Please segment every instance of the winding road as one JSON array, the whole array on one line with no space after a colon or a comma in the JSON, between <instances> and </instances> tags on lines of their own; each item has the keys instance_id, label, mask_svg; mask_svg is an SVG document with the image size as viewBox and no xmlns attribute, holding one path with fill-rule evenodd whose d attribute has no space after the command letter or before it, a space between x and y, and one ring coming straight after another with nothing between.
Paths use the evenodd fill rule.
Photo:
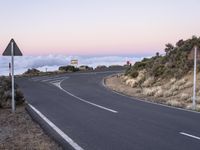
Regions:
<instances>
[{"instance_id":1,"label":"winding road","mask_svg":"<svg viewBox=\"0 0 200 150\"><path fill-rule=\"evenodd\" d=\"M104 77L116 73L115 71L108 71L106 72L74 73L61 75L27 78L17 78L17 82L24 94L29 104L29 111L32 112L34 117L39 119L40 123L45 130L52 136L66 149L87 150L200 150L200 113L191 112L145 102L115 93L103 86L102 81Z\"/></svg>"}]
</instances>

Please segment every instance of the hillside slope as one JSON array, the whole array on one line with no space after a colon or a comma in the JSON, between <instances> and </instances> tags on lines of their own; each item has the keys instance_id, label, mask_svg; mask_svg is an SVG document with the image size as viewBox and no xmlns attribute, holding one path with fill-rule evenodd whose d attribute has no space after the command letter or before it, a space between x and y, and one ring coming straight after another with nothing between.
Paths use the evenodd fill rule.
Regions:
<instances>
[{"instance_id":1,"label":"hillside slope","mask_svg":"<svg viewBox=\"0 0 200 150\"><path fill-rule=\"evenodd\" d=\"M131 67L127 69L124 75L119 75L111 78L116 78L114 79L107 79L106 81L108 86L114 90L133 96L140 97L156 102L183 108L192 109L193 77L193 47L196 46L200 47L200 39L194 36L190 39L186 40L179 40L174 47L172 44L166 44L165 52L167 53L163 56L160 56L158 52L156 55L151 58L145 58L141 61L136 63ZM197 72L198 70L197 79L197 110L200 110L200 66L197 62ZM117 85L113 85L111 80L115 80L115 84L119 83ZM124 85L128 86L130 88L126 88ZM200 53L198 50L198 56ZM120 84L122 85L120 88Z\"/></svg>"}]
</instances>

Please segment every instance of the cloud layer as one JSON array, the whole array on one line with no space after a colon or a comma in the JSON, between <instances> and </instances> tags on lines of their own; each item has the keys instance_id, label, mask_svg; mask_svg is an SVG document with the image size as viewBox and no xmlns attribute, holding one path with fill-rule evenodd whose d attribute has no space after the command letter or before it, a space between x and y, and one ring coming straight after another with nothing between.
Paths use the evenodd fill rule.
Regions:
<instances>
[{"instance_id":1,"label":"cloud layer","mask_svg":"<svg viewBox=\"0 0 200 150\"><path fill-rule=\"evenodd\" d=\"M42 71L46 71L46 67L48 71L52 71L57 70L59 66L65 65L69 65L71 59L78 59L79 66L82 65L87 65L91 67L95 67L99 65L107 65L105 66L114 65L123 65L127 62L125 61L131 61L132 63L141 59L141 58L134 57L116 56L107 56L89 57L73 56L53 55L49 55L45 56L29 56L15 57L15 74L21 74L30 68L36 68ZM10 57L6 57L0 56L0 75L8 75L9 72L8 65L11 59Z\"/></svg>"}]
</instances>

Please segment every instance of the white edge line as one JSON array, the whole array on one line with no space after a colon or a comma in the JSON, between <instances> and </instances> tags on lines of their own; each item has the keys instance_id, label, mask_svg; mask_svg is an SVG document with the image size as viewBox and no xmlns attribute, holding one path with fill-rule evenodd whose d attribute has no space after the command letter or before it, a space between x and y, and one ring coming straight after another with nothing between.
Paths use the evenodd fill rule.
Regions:
<instances>
[{"instance_id":1,"label":"white edge line","mask_svg":"<svg viewBox=\"0 0 200 150\"><path fill-rule=\"evenodd\" d=\"M113 110L109 108L107 108L103 106L90 102L79 97L67 91L61 87L61 83L66 79L63 79L62 81L57 84L53 84L55 85L64 92L73 97L81 101L89 104L97 107L111 112L114 113L118 113L118 111Z\"/></svg>"},{"instance_id":2,"label":"white edge line","mask_svg":"<svg viewBox=\"0 0 200 150\"><path fill-rule=\"evenodd\" d=\"M39 111L33 106L31 104L27 104L43 119L43 120L57 132L63 139L67 142L76 150L85 150L76 143L68 136L60 129L46 117Z\"/></svg>"},{"instance_id":3,"label":"white edge line","mask_svg":"<svg viewBox=\"0 0 200 150\"><path fill-rule=\"evenodd\" d=\"M200 137L195 136L187 133L181 132L179 133L181 134L195 139L200 140Z\"/></svg>"},{"instance_id":4,"label":"white edge line","mask_svg":"<svg viewBox=\"0 0 200 150\"><path fill-rule=\"evenodd\" d=\"M104 82L105 78L107 78L106 76L104 79L103 77L102 83L103 87L114 93L119 95L125 97L135 100L151 104L165 107L169 108L183 111L188 112L199 114L200 114L200 112L187 109L175 107L159 103L157 103L149 101L135 97L134 97L127 95L126 95L122 93L120 93L111 89L106 86Z\"/></svg>"}]
</instances>

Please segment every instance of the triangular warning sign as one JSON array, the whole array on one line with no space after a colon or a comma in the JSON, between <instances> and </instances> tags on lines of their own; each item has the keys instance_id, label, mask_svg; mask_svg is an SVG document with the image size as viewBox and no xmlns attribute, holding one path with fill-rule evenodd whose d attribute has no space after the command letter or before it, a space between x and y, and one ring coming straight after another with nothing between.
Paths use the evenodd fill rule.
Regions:
<instances>
[{"instance_id":1,"label":"triangular warning sign","mask_svg":"<svg viewBox=\"0 0 200 150\"><path fill-rule=\"evenodd\" d=\"M6 49L5 50L2 55L5 56L11 56L12 55L11 52L11 44L13 41L13 46L14 56L22 56L22 53L15 42L14 39L11 39L11 40L8 45Z\"/></svg>"}]
</instances>

